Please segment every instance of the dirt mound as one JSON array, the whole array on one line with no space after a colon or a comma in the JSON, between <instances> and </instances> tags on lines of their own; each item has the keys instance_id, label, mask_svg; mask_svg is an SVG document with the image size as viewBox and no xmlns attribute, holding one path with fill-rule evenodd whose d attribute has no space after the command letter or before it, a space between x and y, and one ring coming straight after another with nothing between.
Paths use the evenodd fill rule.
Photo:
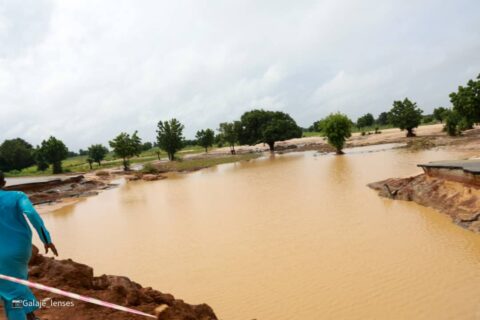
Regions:
<instances>
[{"instance_id":1,"label":"dirt mound","mask_svg":"<svg viewBox=\"0 0 480 320\"><path fill-rule=\"evenodd\" d=\"M23 191L28 195L33 204L38 205L38 204L53 203L68 198L77 198L97 195L99 191L115 187L116 185L96 179L87 179L82 175L81 175L63 179L58 179L46 181L15 185L10 186L5 188L5 190Z\"/></svg>"},{"instance_id":2,"label":"dirt mound","mask_svg":"<svg viewBox=\"0 0 480 320\"><path fill-rule=\"evenodd\" d=\"M400 200L413 201L422 205L434 208L450 216L454 222L464 227L476 232L480 232L480 189L475 186L428 176L423 173L417 176L405 178L393 178L369 184L369 187L378 191L380 196L382 196Z\"/></svg>"},{"instance_id":3,"label":"dirt mound","mask_svg":"<svg viewBox=\"0 0 480 320\"><path fill-rule=\"evenodd\" d=\"M170 294L162 293L149 287L145 288L125 277L106 275L95 277L91 267L69 260L57 260L41 255L36 247L34 247L30 265L30 280L34 282L110 302L145 312L151 314L155 314L155 309L165 309L158 315L158 319L185 320L213 320L217 319L212 309L207 304L191 305L175 298ZM74 320L88 320L111 319L121 320L132 319L149 319L147 318L106 308L46 292L33 289L34 293L39 301L45 300L47 305L35 313L43 320L65 319ZM64 306L58 307L47 307L52 305L52 301ZM162 304L165 308L159 308Z\"/></svg>"}]
</instances>

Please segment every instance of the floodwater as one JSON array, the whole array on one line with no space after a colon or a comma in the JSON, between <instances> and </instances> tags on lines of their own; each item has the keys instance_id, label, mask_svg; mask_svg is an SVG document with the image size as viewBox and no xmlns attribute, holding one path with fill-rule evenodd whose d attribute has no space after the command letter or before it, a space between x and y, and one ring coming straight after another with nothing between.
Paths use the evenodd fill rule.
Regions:
<instances>
[{"instance_id":1,"label":"floodwater","mask_svg":"<svg viewBox=\"0 0 480 320\"><path fill-rule=\"evenodd\" d=\"M222 320L274 319L480 319L480 236L456 226L447 216L413 203L381 198L365 184L382 179L416 174L422 172L415 164L434 160L462 158L463 154L436 150L412 153L402 149L373 152L358 148L345 156L323 155L311 152L270 156L247 162L223 165L194 173L171 175L168 179L155 182L132 182L44 216L62 258L69 258L94 266L96 274L126 275L145 286L151 286L192 303L208 302Z\"/></svg>"}]
</instances>

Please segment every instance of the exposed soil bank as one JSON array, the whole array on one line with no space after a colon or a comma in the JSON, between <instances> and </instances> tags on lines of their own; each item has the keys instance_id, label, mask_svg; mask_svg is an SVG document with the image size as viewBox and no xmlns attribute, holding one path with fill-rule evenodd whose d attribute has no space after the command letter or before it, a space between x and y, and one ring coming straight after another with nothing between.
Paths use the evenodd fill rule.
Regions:
<instances>
[{"instance_id":1,"label":"exposed soil bank","mask_svg":"<svg viewBox=\"0 0 480 320\"><path fill-rule=\"evenodd\" d=\"M33 204L37 205L41 204L50 203L66 198L74 198L85 197L98 194L98 191L108 189L115 186L108 181L103 181L99 179L87 179L82 175L78 175L62 179L58 179L39 182L35 182L8 186L3 189L8 190L24 191L29 197Z\"/></svg>"},{"instance_id":2,"label":"exposed soil bank","mask_svg":"<svg viewBox=\"0 0 480 320\"><path fill-rule=\"evenodd\" d=\"M480 232L480 188L477 186L454 181L448 181L444 179L435 177L430 177L425 174L421 174L417 176L405 178L393 178L368 184L371 189L377 190L380 196L387 197L399 200L413 201L422 205L434 208L450 216L454 222L466 228L475 232Z\"/></svg>"},{"instance_id":3,"label":"exposed soil bank","mask_svg":"<svg viewBox=\"0 0 480 320\"><path fill-rule=\"evenodd\" d=\"M125 277L105 275L98 277L93 276L93 271L91 267L69 260L56 260L39 254L38 249L34 247L29 269L30 280L34 282L110 302L152 314L158 313L158 319L185 320L213 320L217 319L212 309L207 304L191 305L175 298L170 294L162 293L149 287L145 288ZM79 301L34 289L34 293L39 301L49 298L53 301L73 303L73 306L42 308L35 313L43 320L66 319L73 320L88 320L111 319L125 320L129 319L147 319L144 317L122 312ZM0 314L3 314L3 308L0 304Z\"/></svg>"}]
</instances>

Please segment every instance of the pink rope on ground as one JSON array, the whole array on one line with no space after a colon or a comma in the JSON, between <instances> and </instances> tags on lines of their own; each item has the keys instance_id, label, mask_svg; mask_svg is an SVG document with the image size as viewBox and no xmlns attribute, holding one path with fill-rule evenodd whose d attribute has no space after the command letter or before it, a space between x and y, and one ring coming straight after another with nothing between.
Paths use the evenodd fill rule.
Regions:
<instances>
[{"instance_id":1,"label":"pink rope on ground","mask_svg":"<svg viewBox=\"0 0 480 320\"><path fill-rule=\"evenodd\" d=\"M30 287L60 295L86 302L117 310L130 313L152 318L156 318L155 316L133 309L100 300L93 298L84 296L59 289L31 282L27 280L20 279L13 277L0 274L0 279L24 285Z\"/></svg>"}]
</instances>

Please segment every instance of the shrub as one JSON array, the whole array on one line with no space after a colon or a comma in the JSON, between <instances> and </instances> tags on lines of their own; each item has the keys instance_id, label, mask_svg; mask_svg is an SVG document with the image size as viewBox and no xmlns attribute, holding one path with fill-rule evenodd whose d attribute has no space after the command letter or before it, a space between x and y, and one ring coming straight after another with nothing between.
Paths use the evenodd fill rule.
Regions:
<instances>
[{"instance_id":1,"label":"shrub","mask_svg":"<svg viewBox=\"0 0 480 320\"><path fill-rule=\"evenodd\" d=\"M346 139L350 137L351 135L352 121L345 115L340 113L336 113L330 115L324 119L325 121L325 125L324 132L329 144L336 148L337 154L343 154L342 150L345 144Z\"/></svg>"},{"instance_id":2,"label":"shrub","mask_svg":"<svg viewBox=\"0 0 480 320\"><path fill-rule=\"evenodd\" d=\"M142 170L142 173L149 174L158 174L159 172L159 170L154 166L150 163L146 163L148 164L145 164Z\"/></svg>"},{"instance_id":3,"label":"shrub","mask_svg":"<svg viewBox=\"0 0 480 320\"><path fill-rule=\"evenodd\" d=\"M460 115L455 111L449 111L445 118L445 122L444 131L446 131L448 135L452 136L456 136L459 135L461 131L459 127L459 122L460 124L461 119Z\"/></svg>"}]
</instances>

